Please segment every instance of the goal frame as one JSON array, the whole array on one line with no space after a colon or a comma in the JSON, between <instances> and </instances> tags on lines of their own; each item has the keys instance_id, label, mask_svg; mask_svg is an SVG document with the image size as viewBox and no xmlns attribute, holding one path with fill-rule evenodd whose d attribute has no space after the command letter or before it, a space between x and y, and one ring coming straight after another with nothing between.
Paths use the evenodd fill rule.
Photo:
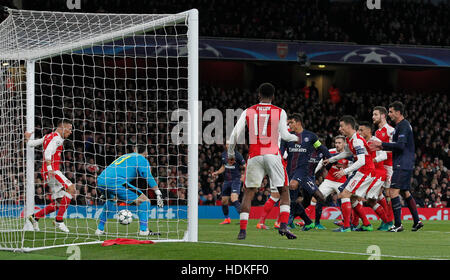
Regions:
<instances>
[{"instance_id":1,"label":"goal frame","mask_svg":"<svg viewBox=\"0 0 450 280\"><path fill-rule=\"evenodd\" d=\"M79 41L75 43L38 50L17 50L0 54L0 59L25 61L26 67L26 114L25 118L26 126L26 131L34 131L35 127L35 62L39 60L79 50L99 42L110 42L128 35L141 33L166 26L170 23L175 24L187 20L188 31L187 35L188 69L188 120L187 124L188 140L188 166L187 213L187 231L182 239L152 240L156 242L198 242L198 139L199 103L198 99L199 75L198 65L199 61L198 51L199 31L199 18L197 9L192 9L187 11L133 26L105 35ZM25 231L33 231L32 225L26 218L34 212L35 205L34 201L35 191L34 173L35 149L30 146L25 146L25 177L26 185L24 217L24 224L22 237L21 248L0 248L0 250L20 251L27 252L56 247L64 247L73 245L96 244L104 241L85 242L32 248L24 247ZM29 139L34 139L33 133Z\"/></svg>"}]
</instances>

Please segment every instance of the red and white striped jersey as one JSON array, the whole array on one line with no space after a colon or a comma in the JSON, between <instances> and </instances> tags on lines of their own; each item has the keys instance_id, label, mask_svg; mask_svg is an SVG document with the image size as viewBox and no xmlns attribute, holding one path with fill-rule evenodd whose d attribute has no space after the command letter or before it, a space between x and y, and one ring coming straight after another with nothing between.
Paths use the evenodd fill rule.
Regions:
<instances>
[{"instance_id":1,"label":"red and white striped jersey","mask_svg":"<svg viewBox=\"0 0 450 280\"><path fill-rule=\"evenodd\" d=\"M63 144L64 140L57 132L53 132L48 134L44 136L43 148L44 148L44 160L42 168L42 172L45 174L47 171L47 167L45 163L45 160L51 160L51 165L53 170L60 170L61 156L61 155L63 148Z\"/></svg>"},{"instance_id":2,"label":"red and white striped jersey","mask_svg":"<svg viewBox=\"0 0 450 280\"><path fill-rule=\"evenodd\" d=\"M374 156L370 152L370 150L366 141L366 140L357 133L354 133L352 137L350 138L346 138L347 142L347 146L353 155L355 159L361 154L364 154L365 158L365 164L357 170L360 172L364 174L369 174L373 173L375 168L374 165L373 160Z\"/></svg>"},{"instance_id":3,"label":"red and white striped jersey","mask_svg":"<svg viewBox=\"0 0 450 280\"><path fill-rule=\"evenodd\" d=\"M298 137L296 135L289 133L287 125L287 113L282 109L269 103L259 103L248 108L243 112L234 129L230 137L228 153L233 152L237 139L244 131L246 126L248 127L249 139L249 150L248 159L256 156L270 154L279 154L279 138L280 138L286 141L297 141Z\"/></svg>"},{"instance_id":4,"label":"red and white striped jersey","mask_svg":"<svg viewBox=\"0 0 450 280\"><path fill-rule=\"evenodd\" d=\"M375 135L375 136L383 142L391 143L392 141L392 139L395 129L387 123L383 126L383 127L376 130ZM393 165L392 156L392 152L388 151L387 154L388 158L382 163L387 166L391 166Z\"/></svg>"},{"instance_id":5,"label":"red and white striped jersey","mask_svg":"<svg viewBox=\"0 0 450 280\"><path fill-rule=\"evenodd\" d=\"M343 176L340 178L339 179L335 177L334 173L342 169L344 169L348 167L349 161L348 159L340 159L332 165L332 166L328 172L326 177L324 178L326 179L335 182L343 183L347 180L346 176ZM338 153L335 148L329 150L330 154L333 156L337 154L339 154Z\"/></svg>"}]
</instances>

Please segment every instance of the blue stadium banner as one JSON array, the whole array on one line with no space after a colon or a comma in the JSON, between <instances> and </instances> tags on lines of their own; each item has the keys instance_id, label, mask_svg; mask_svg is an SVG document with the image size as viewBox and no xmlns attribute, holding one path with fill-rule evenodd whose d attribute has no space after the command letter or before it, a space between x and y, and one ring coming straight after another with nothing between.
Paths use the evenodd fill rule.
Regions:
<instances>
[{"instance_id":1,"label":"blue stadium banner","mask_svg":"<svg viewBox=\"0 0 450 280\"><path fill-rule=\"evenodd\" d=\"M149 212L149 219L187 219L187 206L166 206L162 208L155 206L151 206ZM80 219L89 218L98 219L99 216L102 210L102 206L78 206L70 205L65 213L64 218L82 218ZM24 209L24 205L5 205L0 208L0 217L23 217ZM116 218L115 216L119 210L126 209L130 210L135 218L137 219L137 210L136 206L119 206L117 212L108 212L108 218L111 219ZM35 205L35 213L46 206L45 205ZM55 211L46 217L54 218L56 215Z\"/></svg>"},{"instance_id":2,"label":"blue stadium banner","mask_svg":"<svg viewBox=\"0 0 450 280\"><path fill-rule=\"evenodd\" d=\"M348 43L307 42L293 41L288 42L259 40L204 38L200 38L199 45L199 55L201 59L251 60L268 61L297 61L298 52L304 52L312 63L357 64L410 66L427 66L450 67L450 48L427 47L421 46L381 45L360 45ZM174 38L157 38L136 36L132 38L125 38L108 43L101 47L88 48L77 51L79 53L93 54L91 53L113 54L117 56L130 54L145 57L157 57L162 53L173 58L186 57L187 53L186 41L178 38L175 42Z\"/></svg>"},{"instance_id":3,"label":"blue stadium banner","mask_svg":"<svg viewBox=\"0 0 450 280\"><path fill-rule=\"evenodd\" d=\"M316 42L279 42L267 41L202 39L200 42L200 58L219 59L248 60L283 61L297 61L298 52L304 52L312 63L361 64L417 66L431 66L450 67L450 48L415 47L378 45L376 46L349 44L326 43Z\"/></svg>"}]
</instances>

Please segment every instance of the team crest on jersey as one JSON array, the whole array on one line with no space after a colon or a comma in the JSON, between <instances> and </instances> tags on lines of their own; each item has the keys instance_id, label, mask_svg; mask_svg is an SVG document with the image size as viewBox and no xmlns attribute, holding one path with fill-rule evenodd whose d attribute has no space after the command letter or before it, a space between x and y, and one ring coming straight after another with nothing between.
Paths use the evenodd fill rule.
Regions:
<instances>
[{"instance_id":1,"label":"team crest on jersey","mask_svg":"<svg viewBox=\"0 0 450 280\"><path fill-rule=\"evenodd\" d=\"M307 137L305 137L304 140L305 142L309 142L309 138Z\"/></svg>"}]
</instances>

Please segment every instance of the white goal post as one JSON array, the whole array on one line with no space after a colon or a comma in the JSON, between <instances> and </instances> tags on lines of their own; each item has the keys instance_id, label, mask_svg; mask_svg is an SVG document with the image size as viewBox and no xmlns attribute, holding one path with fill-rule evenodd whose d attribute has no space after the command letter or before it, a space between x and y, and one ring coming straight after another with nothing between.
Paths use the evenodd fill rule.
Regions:
<instances>
[{"instance_id":1,"label":"white goal post","mask_svg":"<svg viewBox=\"0 0 450 280\"><path fill-rule=\"evenodd\" d=\"M160 232L159 236L145 237L159 242L198 241L198 22L198 11L194 9L176 14L101 14L14 10L5 8L8 16L0 25L0 250L25 251L71 245L99 243L115 237L142 238L138 234L138 215L128 227L118 223L115 214L122 206L134 210L134 206L118 201L114 212L108 214L106 236L94 235L105 199L96 188L96 178L105 167L138 143L147 145L153 175L159 182L165 206L158 209L152 201L149 211L149 230ZM55 213L39 220L40 231L35 231L27 218L51 201L48 188L40 173L42 162L42 146L34 148L24 143L24 131L34 132L30 139L40 138L53 131L60 120L69 120L73 126L73 135L64 141L61 172L76 186L77 192L64 217L70 233L61 232L52 225ZM186 127L184 141L171 141L172 129L181 123ZM145 182L135 181L136 186L152 200L152 192ZM188 112L187 118L173 122L173 115L181 110Z\"/></svg>"}]
</instances>

